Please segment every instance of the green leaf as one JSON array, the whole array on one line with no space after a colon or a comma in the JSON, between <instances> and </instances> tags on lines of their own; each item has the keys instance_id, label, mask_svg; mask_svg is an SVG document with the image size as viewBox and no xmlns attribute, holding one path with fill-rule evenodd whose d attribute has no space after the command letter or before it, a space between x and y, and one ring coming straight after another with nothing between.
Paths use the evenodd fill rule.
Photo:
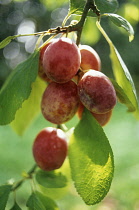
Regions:
<instances>
[{"instance_id":1,"label":"green leaf","mask_svg":"<svg viewBox=\"0 0 139 210\"><path fill-rule=\"evenodd\" d=\"M49 188L62 188L66 186L67 184L67 180L66 176L64 176L61 172L53 171L48 172L46 171L39 170L36 174L36 179L38 183L44 187Z\"/></svg>"},{"instance_id":2,"label":"green leaf","mask_svg":"<svg viewBox=\"0 0 139 210\"><path fill-rule=\"evenodd\" d=\"M10 210L21 210L21 209L17 203L15 202L13 206Z\"/></svg>"},{"instance_id":3,"label":"green leaf","mask_svg":"<svg viewBox=\"0 0 139 210\"><path fill-rule=\"evenodd\" d=\"M125 104L128 108L129 113L130 112L134 112L136 109L125 93L124 91L118 84L115 80L111 79L110 79L116 91L116 94L120 102L121 103Z\"/></svg>"},{"instance_id":4,"label":"green leaf","mask_svg":"<svg viewBox=\"0 0 139 210\"><path fill-rule=\"evenodd\" d=\"M112 150L109 143L107 138L102 128L88 110L84 111L82 119L76 127L72 136L71 136L69 148L69 158L72 176L77 191L87 205L93 205L101 201L106 195L109 191L113 176L114 170L114 163Z\"/></svg>"},{"instance_id":5,"label":"green leaf","mask_svg":"<svg viewBox=\"0 0 139 210\"><path fill-rule=\"evenodd\" d=\"M136 91L134 84L134 83L131 76L129 71L121 57L119 53L108 36L104 30L101 26L99 22L97 22L97 25L99 29L105 38L108 43L110 47L110 56L112 64L114 76L115 76L116 81L121 88L122 88L124 92L127 96L130 101L131 101L133 106L134 106L136 110L133 112L136 118L139 119L139 106Z\"/></svg>"},{"instance_id":6,"label":"green leaf","mask_svg":"<svg viewBox=\"0 0 139 210\"><path fill-rule=\"evenodd\" d=\"M109 14L104 14L104 15L109 17L112 22L119 27L121 27L125 29L129 34L129 41L132 41L134 38L134 30L130 23L125 19L122 17L116 14L112 14L108 13Z\"/></svg>"},{"instance_id":7,"label":"green leaf","mask_svg":"<svg viewBox=\"0 0 139 210\"><path fill-rule=\"evenodd\" d=\"M36 193L38 197L43 204L46 210L59 210L59 209L55 201L48 197L37 191L36 192Z\"/></svg>"},{"instance_id":8,"label":"green leaf","mask_svg":"<svg viewBox=\"0 0 139 210\"><path fill-rule=\"evenodd\" d=\"M111 13L116 11L118 7L118 5L119 5L117 0L95 0L95 2L97 6L97 7L100 11L101 14L106 13Z\"/></svg>"},{"instance_id":9,"label":"green leaf","mask_svg":"<svg viewBox=\"0 0 139 210\"><path fill-rule=\"evenodd\" d=\"M12 40L16 38L18 36L14 35L16 36L10 36L6 38L2 41L0 43L0 49L4 48L5 46L9 44Z\"/></svg>"},{"instance_id":10,"label":"green leaf","mask_svg":"<svg viewBox=\"0 0 139 210\"><path fill-rule=\"evenodd\" d=\"M38 72L38 68L39 52L37 51L35 51L27 60L17 66L16 68L10 75L4 84L0 92L0 124L3 125L10 123L13 119L14 121L16 111L20 108L23 102L24 101L28 98L31 92L32 84L35 80L37 76Z\"/></svg>"},{"instance_id":11,"label":"green leaf","mask_svg":"<svg viewBox=\"0 0 139 210\"><path fill-rule=\"evenodd\" d=\"M40 78L36 78L38 79L32 84L32 90L30 95L28 99L24 101L21 108L16 112L15 119L11 124L12 128L16 131L18 135L23 135L24 132L36 116L40 111L40 104L43 92L46 87L45 81L44 83Z\"/></svg>"},{"instance_id":12,"label":"green leaf","mask_svg":"<svg viewBox=\"0 0 139 210\"><path fill-rule=\"evenodd\" d=\"M12 186L10 185L1 185L0 188L0 210L5 210L8 199L11 189Z\"/></svg>"},{"instance_id":13,"label":"green leaf","mask_svg":"<svg viewBox=\"0 0 139 210\"><path fill-rule=\"evenodd\" d=\"M117 0L95 0L96 5L98 9L99 9L101 14L106 13L110 13L114 12L118 7L118 3ZM86 2L85 0L70 0L70 9L69 13L71 14L82 15L83 10ZM96 13L95 15L92 10L91 12L90 10L89 15L95 17L96 17Z\"/></svg>"},{"instance_id":14,"label":"green leaf","mask_svg":"<svg viewBox=\"0 0 139 210\"><path fill-rule=\"evenodd\" d=\"M29 210L46 210L43 204L37 195L37 194L33 192L31 196L29 198L27 202L26 206L29 207Z\"/></svg>"}]
</instances>

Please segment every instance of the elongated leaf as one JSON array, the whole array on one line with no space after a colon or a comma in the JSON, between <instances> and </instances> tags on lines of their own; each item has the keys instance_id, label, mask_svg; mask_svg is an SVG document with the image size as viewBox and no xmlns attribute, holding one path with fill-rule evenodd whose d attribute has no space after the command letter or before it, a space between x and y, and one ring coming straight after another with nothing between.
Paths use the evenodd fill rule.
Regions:
<instances>
[{"instance_id":1,"label":"elongated leaf","mask_svg":"<svg viewBox=\"0 0 139 210\"><path fill-rule=\"evenodd\" d=\"M13 206L10 210L21 210L21 209L17 203L15 202Z\"/></svg>"},{"instance_id":2,"label":"elongated leaf","mask_svg":"<svg viewBox=\"0 0 139 210\"><path fill-rule=\"evenodd\" d=\"M12 186L10 185L4 185L0 186L0 210L5 210L8 199L10 192Z\"/></svg>"},{"instance_id":3,"label":"elongated leaf","mask_svg":"<svg viewBox=\"0 0 139 210\"><path fill-rule=\"evenodd\" d=\"M27 60L17 66L15 70L11 73L8 79L7 79L0 92L0 124L3 125L10 123L13 119L14 121L16 111L20 108L23 102L24 101L28 98L31 92L32 83L34 82L37 76L38 70L38 66L39 52L37 51L35 51Z\"/></svg>"},{"instance_id":4,"label":"elongated leaf","mask_svg":"<svg viewBox=\"0 0 139 210\"><path fill-rule=\"evenodd\" d=\"M93 205L101 201L106 195L109 191L113 176L114 168L114 163L112 150L109 143L107 138L102 128L92 116L88 110L85 111L81 120L75 129L73 135L71 136L69 148L69 158L71 169L72 177L77 191L87 205Z\"/></svg>"},{"instance_id":5,"label":"elongated leaf","mask_svg":"<svg viewBox=\"0 0 139 210\"><path fill-rule=\"evenodd\" d=\"M132 41L134 38L134 30L130 23L124 18L116 14L112 14L108 13L109 14L104 14L104 15L109 17L112 22L119 27L121 27L125 29L129 34L129 41Z\"/></svg>"},{"instance_id":6,"label":"elongated leaf","mask_svg":"<svg viewBox=\"0 0 139 210\"><path fill-rule=\"evenodd\" d=\"M46 210L59 210L59 209L55 201L52 199L48 197L37 191L36 193L39 198L43 204Z\"/></svg>"},{"instance_id":7,"label":"elongated leaf","mask_svg":"<svg viewBox=\"0 0 139 210\"><path fill-rule=\"evenodd\" d=\"M4 48L5 46L9 44L12 40L16 38L18 36L14 35L16 36L10 36L6 38L1 42L0 43L0 49Z\"/></svg>"},{"instance_id":8,"label":"elongated leaf","mask_svg":"<svg viewBox=\"0 0 139 210\"><path fill-rule=\"evenodd\" d=\"M52 171L48 172L40 170L36 173L36 179L38 183L44 187L49 188L62 188L66 186L67 184L67 178L60 172Z\"/></svg>"},{"instance_id":9,"label":"elongated leaf","mask_svg":"<svg viewBox=\"0 0 139 210\"><path fill-rule=\"evenodd\" d=\"M133 105L132 103L127 96L124 91L118 84L115 80L111 79L110 79L116 91L117 96L120 102L121 103L125 104L128 108L129 113L130 112L134 112L136 109Z\"/></svg>"},{"instance_id":10,"label":"elongated leaf","mask_svg":"<svg viewBox=\"0 0 139 210\"><path fill-rule=\"evenodd\" d=\"M29 198L27 202L26 206L29 207L29 210L46 210L43 204L39 198L36 193L32 193L32 194Z\"/></svg>"},{"instance_id":11,"label":"elongated leaf","mask_svg":"<svg viewBox=\"0 0 139 210\"><path fill-rule=\"evenodd\" d=\"M131 102L133 106L136 110L133 112L136 118L139 119L139 108L137 96L135 86L129 71L121 57L119 53L106 33L101 26L99 22L97 22L97 25L99 29L107 41L110 47L110 56L112 64L114 76L115 76L116 81L118 84L123 90L127 96L128 98Z\"/></svg>"},{"instance_id":12,"label":"elongated leaf","mask_svg":"<svg viewBox=\"0 0 139 210\"><path fill-rule=\"evenodd\" d=\"M46 87L46 85L41 79L37 78L37 79L32 85L32 90L30 95L28 99L24 101L21 108L16 112L15 119L11 124L12 128L15 130L18 135L23 135L24 132L36 116L40 111L40 104L43 92Z\"/></svg>"},{"instance_id":13,"label":"elongated leaf","mask_svg":"<svg viewBox=\"0 0 139 210\"><path fill-rule=\"evenodd\" d=\"M118 4L117 0L95 0L96 5L98 9L99 9L101 14L105 13L109 13L113 12L117 9L118 5ZM84 0L70 0L70 14L72 14L81 15L83 11L86 1ZM92 10L91 12L90 10L89 15L94 17L97 15L95 14L94 14Z\"/></svg>"}]
</instances>

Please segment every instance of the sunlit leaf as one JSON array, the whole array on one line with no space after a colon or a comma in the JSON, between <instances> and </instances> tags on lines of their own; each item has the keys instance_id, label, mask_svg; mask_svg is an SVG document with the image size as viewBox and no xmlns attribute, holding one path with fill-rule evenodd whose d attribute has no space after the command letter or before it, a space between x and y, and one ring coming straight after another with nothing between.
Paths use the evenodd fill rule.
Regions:
<instances>
[{"instance_id":1,"label":"sunlit leaf","mask_svg":"<svg viewBox=\"0 0 139 210\"><path fill-rule=\"evenodd\" d=\"M27 202L26 206L29 207L29 210L46 210L43 204L37 195L37 194L33 192L31 196L29 198Z\"/></svg>"},{"instance_id":2,"label":"sunlit leaf","mask_svg":"<svg viewBox=\"0 0 139 210\"><path fill-rule=\"evenodd\" d=\"M102 128L88 110L85 111L81 120L75 129L73 135L71 136L69 148L69 158L71 169L72 177L77 191L87 205L93 205L101 201L106 195L109 191L113 176L114 168L114 163L112 150L109 143L107 138Z\"/></svg>"},{"instance_id":3,"label":"sunlit leaf","mask_svg":"<svg viewBox=\"0 0 139 210\"><path fill-rule=\"evenodd\" d=\"M20 108L21 108L23 101L25 101L29 96L31 92L32 84L35 80L37 76L38 72L38 68L39 52L37 51L35 51L27 60L17 66L16 68L10 75L4 84L1 90L0 91L0 124L3 125L7 124L14 120L16 111Z\"/></svg>"},{"instance_id":4,"label":"sunlit leaf","mask_svg":"<svg viewBox=\"0 0 139 210\"><path fill-rule=\"evenodd\" d=\"M97 22L97 25L99 29L105 38L108 43L110 47L110 56L112 64L113 71L116 81L121 88L122 88L124 92L127 96L130 101L135 109L137 109L133 112L136 118L139 119L139 108L137 96L135 86L133 80L127 67L121 57L119 53L108 36L104 30L101 26L99 22Z\"/></svg>"},{"instance_id":5,"label":"sunlit leaf","mask_svg":"<svg viewBox=\"0 0 139 210\"><path fill-rule=\"evenodd\" d=\"M46 87L46 85L41 79L37 78L37 79L32 85L32 90L30 95L28 99L24 101L21 108L16 112L15 119L11 124L12 128L16 131L17 134L22 135L24 132L28 127L33 120L40 111L40 104L43 92Z\"/></svg>"},{"instance_id":6,"label":"sunlit leaf","mask_svg":"<svg viewBox=\"0 0 139 210\"><path fill-rule=\"evenodd\" d=\"M134 38L134 32L133 28L129 22L124 18L116 14L112 14L108 13L109 14L104 14L104 15L109 17L112 22L119 27L121 27L125 29L129 34L129 41L132 41Z\"/></svg>"},{"instance_id":7,"label":"sunlit leaf","mask_svg":"<svg viewBox=\"0 0 139 210\"><path fill-rule=\"evenodd\" d=\"M132 103L127 96L124 91L118 84L115 80L111 79L110 79L116 91L116 94L120 102L121 103L125 104L128 108L129 113L130 112L134 112L136 109L133 105Z\"/></svg>"},{"instance_id":8,"label":"sunlit leaf","mask_svg":"<svg viewBox=\"0 0 139 210\"><path fill-rule=\"evenodd\" d=\"M10 185L1 185L0 188L0 210L5 210L6 206L9 196L11 189L12 186Z\"/></svg>"}]
</instances>

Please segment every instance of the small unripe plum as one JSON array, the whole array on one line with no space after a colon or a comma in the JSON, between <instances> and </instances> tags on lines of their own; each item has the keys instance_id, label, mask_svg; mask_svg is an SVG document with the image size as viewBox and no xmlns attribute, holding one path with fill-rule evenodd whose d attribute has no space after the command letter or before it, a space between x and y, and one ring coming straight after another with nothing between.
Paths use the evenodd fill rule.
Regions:
<instances>
[{"instance_id":1,"label":"small unripe plum","mask_svg":"<svg viewBox=\"0 0 139 210\"><path fill-rule=\"evenodd\" d=\"M74 42L73 42L68 38L59 38L54 42L45 50L43 58L43 67L46 74L51 80L56 82L59 83L64 83L70 80L74 77L78 70L80 66L81 58L80 52L78 48Z\"/></svg>"},{"instance_id":2,"label":"small unripe plum","mask_svg":"<svg viewBox=\"0 0 139 210\"><path fill-rule=\"evenodd\" d=\"M60 129L49 127L47 127L39 132L39 134L37 135L33 144L33 148L32 149L34 158L37 164L42 170L49 171L57 169L61 167L67 155L67 151L68 149L66 136L64 132Z\"/></svg>"},{"instance_id":3,"label":"small unripe plum","mask_svg":"<svg viewBox=\"0 0 139 210\"><path fill-rule=\"evenodd\" d=\"M110 110L110 111L103 114L98 114L91 112L90 112L102 127L104 126L109 122L112 115L112 110ZM82 115L85 107L84 107L82 103L80 103L80 104L77 111L77 115L79 118L80 120L82 117Z\"/></svg>"},{"instance_id":4,"label":"small unripe plum","mask_svg":"<svg viewBox=\"0 0 139 210\"><path fill-rule=\"evenodd\" d=\"M85 73L81 79L78 84L78 94L80 99L82 103L86 108L92 112L99 114L102 114L107 112L113 109L116 103L116 93L114 88L111 82L108 77L104 74L102 72L93 70L89 70L89 71Z\"/></svg>"},{"instance_id":5,"label":"small unripe plum","mask_svg":"<svg viewBox=\"0 0 139 210\"><path fill-rule=\"evenodd\" d=\"M60 84L55 82L51 82L47 87L42 97L41 106L42 113L44 117L44 118L53 123L57 124L61 124L69 120L73 117L77 110L79 102L79 99L77 91L77 86L73 81L69 81L66 83Z\"/></svg>"},{"instance_id":6,"label":"small unripe plum","mask_svg":"<svg viewBox=\"0 0 139 210\"><path fill-rule=\"evenodd\" d=\"M80 45L79 47L81 55L81 62L80 66L82 70L87 70L92 69L100 71L101 69L101 61L99 56L97 52L91 47L87 45Z\"/></svg>"},{"instance_id":7,"label":"small unripe plum","mask_svg":"<svg viewBox=\"0 0 139 210\"><path fill-rule=\"evenodd\" d=\"M47 43L40 49L39 64L39 69L38 74L40 78L47 82L48 82L52 81L49 79L44 71L43 64L43 59L44 53L47 47L51 44L53 40L51 40L51 41Z\"/></svg>"}]
</instances>

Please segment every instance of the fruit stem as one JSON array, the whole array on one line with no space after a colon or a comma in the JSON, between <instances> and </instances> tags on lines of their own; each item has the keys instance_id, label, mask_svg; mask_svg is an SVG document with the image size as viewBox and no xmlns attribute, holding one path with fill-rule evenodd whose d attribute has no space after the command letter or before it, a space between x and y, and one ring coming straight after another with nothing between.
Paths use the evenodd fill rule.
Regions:
<instances>
[{"instance_id":1,"label":"fruit stem","mask_svg":"<svg viewBox=\"0 0 139 210\"><path fill-rule=\"evenodd\" d=\"M37 167L36 163L26 174L23 179L20 180L14 184L13 185L12 189L10 190L13 191L14 191L22 185L24 181L28 179L32 179L33 172L34 174Z\"/></svg>"}]
</instances>

